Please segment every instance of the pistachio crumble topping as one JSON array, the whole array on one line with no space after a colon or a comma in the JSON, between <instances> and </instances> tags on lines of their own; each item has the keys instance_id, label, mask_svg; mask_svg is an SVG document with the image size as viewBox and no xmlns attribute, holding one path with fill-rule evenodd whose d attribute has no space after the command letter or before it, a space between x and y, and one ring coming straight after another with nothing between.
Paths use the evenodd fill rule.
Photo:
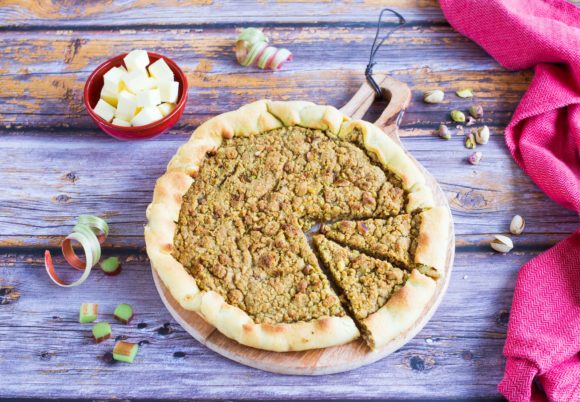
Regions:
<instances>
[{"instance_id":1,"label":"pistachio crumble topping","mask_svg":"<svg viewBox=\"0 0 580 402\"><path fill-rule=\"evenodd\" d=\"M363 335L369 344L374 345L373 335L366 329L364 320L383 306L394 292L400 288L408 278L409 273L385 261L374 258L347 247L343 247L321 235L315 235L313 240L323 262L331 274L335 282L342 291L347 299L349 308Z\"/></svg>"},{"instance_id":2,"label":"pistachio crumble topping","mask_svg":"<svg viewBox=\"0 0 580 402\"><path fill-rule=\"evenodd\" d=\"M331 278L340 290L335 291L319 262L305 235L315 224L350 219L390 222L386 226L374 223L366 225L375 241L371 243L360 231L359 223L336 223L353 226L352 230L336 230L337 241L362 249L369 248L369 255L384 256L410 267L413 242L413 218L404 213L407 195L397 177L379 166L375 158L362 149L356 138L340 139L328 132L293 126L253 135L226 139L216 152L208 155L192 185L184 196L175 233L173 255L193 276L201 290L212 290L223 296L228 303L243 310L257 323L273 324L306 321L350 313L359 318L376 311L408 277L408 272L354 250L345 255L347 249L316 236L317 251L331 273ZM344 260L345 268L337 269L334 259ZM344 309L341 299L350 307Z\"/></svg>"}]
</instances>

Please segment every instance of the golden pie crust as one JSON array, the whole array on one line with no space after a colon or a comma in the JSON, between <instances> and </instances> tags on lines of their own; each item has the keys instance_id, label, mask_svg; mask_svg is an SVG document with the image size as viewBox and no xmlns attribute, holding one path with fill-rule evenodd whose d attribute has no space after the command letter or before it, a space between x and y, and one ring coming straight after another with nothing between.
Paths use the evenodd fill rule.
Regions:
<instances>
[{"instance_id":1,"label":"golden pie crust","mask_svg":"<svg viewBox=\"0 0 580 402\"><path fill-rule=\"evenodd\" d=\"M423 214L415 240L414 260L436 270L442 275L449 235L449 217L446 209L434 205L432 192L425 182L425 177L404 150L373 124L360 120L352 120L333 107L317 105L309 102L278 102L262 100L244 106L237 110L212 118L196 129L187 143L181 146L169 163L165 174L157 180L152 201L147 210L148 222L144 230L147 250L153 268L176 301L185 309L195 311L225 335L244 345L272 351L297 351L331 346L346 343L361 336L357 325L350 316L336 309L329 315L306 320L292 321L292 317L277 318L246 311L225 294L208 288L205 283L198 283L192 274L175 256L184 245L176 246L175 239L184 199L206 160L231 139L255 136L286 127L301 127L313 130L320 130L337 140L355 143L384 171L396 177L405 193L405 204L401 214ZM434 294L437 280L412 269L404 285L397 288L384 304L365 317L365 328L373 332L373 343L369 346L378 348L408 330L420 316ZM314 222L296 221L296 227L307 227Z\"/></svg>"}]
</instances>

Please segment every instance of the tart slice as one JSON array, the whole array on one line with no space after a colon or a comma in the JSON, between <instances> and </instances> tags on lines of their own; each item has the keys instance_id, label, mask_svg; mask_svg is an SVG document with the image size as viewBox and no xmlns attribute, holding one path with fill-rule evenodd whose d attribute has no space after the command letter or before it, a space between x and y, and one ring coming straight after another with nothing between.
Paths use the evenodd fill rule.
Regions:
<instances>
[{"instance_id":1,"label":"tart slice","mask_svg":"<svg viewBox=\"0 0 580 402\"><path fill-rule=\"evenodd\" d=\"M312 239L323 263L330 272L336 284L344 294L351 313L358 325L365 340L371 349L378 349L402 334L412 330L413 325L421 315L435 291L436 285L435 281L415 270L410 273L394 266L388 262L374 258L338 244L320 235L316 235Z\"/></svg>"},{"instance_id":2,"label":"tart slice","mask_svg":"<svg viewBox=\"0 0 580 402\"><path fill-rule=\"evenodd\" d=\"M327 238L375 257L391 261L409 270L417 269L424 274L436 278L440 276L444 268L448 226L448 215L445 209L440 206L414 215L404 214L384 219L370 219L358 221L340 221L330 225L324 225L321 231Z\"/></svg>"}]
</instances>

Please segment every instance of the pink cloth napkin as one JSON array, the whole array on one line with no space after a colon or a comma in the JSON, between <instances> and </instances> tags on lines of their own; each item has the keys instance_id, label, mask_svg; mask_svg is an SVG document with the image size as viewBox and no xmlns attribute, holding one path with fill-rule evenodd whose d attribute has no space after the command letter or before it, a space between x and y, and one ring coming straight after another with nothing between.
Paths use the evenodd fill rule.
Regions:
<instances>
[{"instance_id":1,"label":"pink cloth napkin","mask_svg":"<svg viewBox=\"0 0 580 402\"><path fill-rule=\"evenodd\" d=\"M548 196L563 206L580 212L580 9L564 0L439 0L444 14L454 28L480 45L502 65L510 69L534 68L535 75L505 131L506 143L516 162ZM511 401L580 401L580 229L568 238L524 265L519 272L513 300L504 353L507 359L504 377L498 389Z\"/></svg>"}]
</instances>

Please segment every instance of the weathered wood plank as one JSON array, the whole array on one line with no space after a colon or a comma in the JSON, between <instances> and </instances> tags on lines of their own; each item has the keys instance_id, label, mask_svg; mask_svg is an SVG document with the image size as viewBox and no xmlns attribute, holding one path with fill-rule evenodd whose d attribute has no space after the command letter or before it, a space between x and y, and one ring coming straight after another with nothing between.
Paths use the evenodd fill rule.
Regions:
<instances>
[{"instance_id":1,"label":"weathered wood plank","mask_svg":"<svg viewBox=\"0 0 580 402\"><path fill-rule=\"evenodd\" d=\"M345 2L333 0L320 2L315 0L281 1L233 1L193 0L179 1L175 0L158 3L145 0L117 1L90 4L74 1L63 1L51 3L28 0L5 0L0 8L0 26L15 28L52 27L59 29L68 28L90 28L96 26L110 26L131 27L173 25L182 26L202 26L210 24L229 24L233 25L270 23L285 24L326 24L330 23L357 24L374 24L381 8L387 6L395 8L404 13L409 20L415 22L443 22L444 18L435 0L395 0L387 3L374 0Z\"/></svg>"},{"instance_id":2,"label":"weathered wood plank","mask_svg":"<svg viewBox=\"0 0 580 402\"><path fill-rule=\"evenodd\" d=\"M32 0L4 0L0 6L0 27L12 29L42 29L51 28L59 30L68 28L87 29L104 26L140 29L146 27L170 26L175 28L186 27L203 27L209 25L229 25L233 26L252 25L298 25L314 26L330 24L341 24L347 26L374 25L382 7L395 8L405 16L411 25L436 24L447 23L436 0L392 0L387 2L378 0L353 0L349 1L329 0L322 1L310 0L244 0L240 1L228 0L174 0L158 3L147 0L113 1L102 3L88 3L75 1L39 2ZM577 4L580 0L569 0Z\"/></svg>"},{"instance_id":3,"label":"weathered wood plank","mask_svg":"<svg viewBox=\"0 0 580 402\"><path fill-rule=\"evenodd\" d=\"M89 72L106 59L135 48L142 48L164 54L174 59L182 66L191 68L202 60L206 63L205 70L220 73L261 70L240 67L234 60L233 46L240 28L225 28L183 29L117 30L73 31L75 30L28 32L0 32L0 38L4 46L0 68L2 73L53 73L61 70L68 72ZM419 53L422 61L435 70L458 69L468 66L475 71L499 67L487 54L468 39L458 34L449 26L405 27L392 35L385 43L378 60L397 70L416 68ZM330 68L347 64L365 67L376 29L368 27L343 27L331 26L308 28L294 27L265 28L264 32L276 46L288 47L296 57L292 63L285 64L284 71L301 71L305 68ZM462 58L466 53L469 58Z\"/></svg>"},{"instance_id":4,"label":"weathered wood plank","mask_svg":"<svg viewBox=\"0 0 580 402\"><path fill-rule=\"evenodd\" d=\"M57 245L73 224L76 216L85 213L101 215L113 226L108 242L110 246L142 247L146 207L150 201L155 180L162 174L170 158L187 137L179 135L165 136L156 141L132 142L120 142L103 135L72 139L68 136L18 136L5 136L0 143L0 153L9 157L0 168L4 190L0 193L0 246L40 247ZM463 246L481 245L488 241L490 234L507 231L512 215L518 213L527 219L526 233L515 242L546 246L574 231L578 224L577 216L550 201L512 161L505 148L502 136L497 135L486 145L478 148L485 154L482 163L476 167L469 165L465 159L471 152L463 147L463 136L455 136L450 142L431 137L410 137L404 139L404 144L413 154L438 180L448 196L454 215L458 245Z\"/></svg>"},{"instance_id":5,"label":"weathered wood plank","mask_svg":"<svg viewBox=\"0 0 580 402\"><path fill-rule=\"evenodd\" d=\"M21 33L13 38L6 38L5 58L0 63L0 84L5 89L0 96L0 126L14 128L39 127L52 129L93 127L82 105L82 87L91 70L108 57L134 47L142 47L162 52L177 60L186 72L190 86L190 103L178 127L191 128L210 116L234 109L245 103L264 97L283 99L304 99L340 106L350 98L362 80L373 30L344 30L325 28L275 31L282 44L291 47L295 54L295 61L287 65L282 72L274 73L238 66L233 58L231 47L235 34L233 30L204 30L196 40L181 38L189 34L185 31L174 32L167 30L143 33L94 32L82 34L82 39L75 33L44 33L40 40L35 33ZM484 121L488 124L505 125L531 78L531 72L510 73L504 70L474 44L444 26L411 31L406 39L401 33L391 39L389 46L380 57L377 70L387 70L399 79L409 84L414 92L414 99L404 122L410 127L423 128L446 119L449 110L456 107L466 108L470 103L456 97L452 92L460 86L473 87L487 112ZM439 105L425 105L421 100L421 91L441 86L449 91L447 102ZM419 54L427 60L423 65L416 65ZM159 41L166 40L165 47L159 48Z\"/></svg>"},{"instance_id":6,"label":"weathered wood plank","mask_svg":"<svg viewBox=\"0 0 580 402\"><path fill-rule=\"evenodd\" d=\"M214 115L235 109L244 104L263 98L286 100L308 100L323 104L331 104L340 107L349 100L362 82L361 70L338 69L290 73L273 76L269 74L207 74L199 75L195 72L187 71L190 84L189 101L182 119L172 131L190 130ZM432 72L410 71L392 74L398 79L409 84L413 92L413 100L403 119L403 128L433 130L440 122L449 121L449 111L457 108L465 110L474 102L481 103L486 113L481 123L496 126L506 126L531 77L528 73L451 72ZM75 129L90 130L96 128L83 108L82 93L85 76L66 74L61 76L15 77L0 77L0 83L7 91L4 96L0 96L0 127L17 130L25 130L30 126L54 131ZM422 102L422 92L427 89L441 87L448 91L448 99L444 104L428 105ZM469 85L475 89L478 96L474 101L463 100L452 94L459 85ZM377 115L381 105L372 108ZM461 78L460 84L456 81L458 74ZM509 83L513 88L505 87Z\"/></svg>"},{"instance_id":7,"label":"weathered wood plank","mask_svg":"<svg viewBox=\"0 0 580 402\"><path fill-rule=\"evenodd\" d=\"M456 398L497 396L496 386L502 375L504 361L501 355L506 329L510 304L518 267L536 254L525 252L500 255L489 252L459 252L457 256L450 287L437 313L420 334L402 349L376 364L348 373L317 378L278 376L240 366L216 355L192 339L172 320L156 293L146 258L141 254L123 254L124 270L118 277L106 277L97 269L82 287L64 290L53 285L46 275L39 254L0 254L0 367L3 385L0 389L0 397L55 397L65 395L78 398L149 398L227 398L231 399L282 398ZM141 348L135 364L110 364L104 355L112 349L113 340L95 346L90 338L90 325L77 324L79 303L90 301L100 303L100 320L112 320L111 313L117 303L128 302L135 307L136 317L130 326L113 324L114 336L125 335L132 342L147 341Z\"/></svg>"}]
</instances>

